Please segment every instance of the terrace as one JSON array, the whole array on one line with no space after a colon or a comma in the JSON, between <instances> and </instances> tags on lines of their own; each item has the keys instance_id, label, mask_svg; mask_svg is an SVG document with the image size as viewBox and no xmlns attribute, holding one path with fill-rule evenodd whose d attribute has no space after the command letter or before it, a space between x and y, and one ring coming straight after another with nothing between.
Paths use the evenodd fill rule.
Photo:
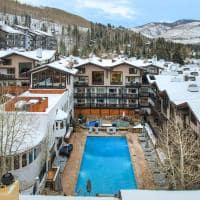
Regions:
<instances>
[{"instance_id":1,"label":"terrace","mask_svg":"<svg viewBox=\"0 0 200 200\"><path fill-rule=\"evenodd\" d=\"M45 112L48 107L48 98L36 97L17 97L9 101L5 104L5 111L8 112L18 111L35 112Z\"/></svg>"}]
</instances>

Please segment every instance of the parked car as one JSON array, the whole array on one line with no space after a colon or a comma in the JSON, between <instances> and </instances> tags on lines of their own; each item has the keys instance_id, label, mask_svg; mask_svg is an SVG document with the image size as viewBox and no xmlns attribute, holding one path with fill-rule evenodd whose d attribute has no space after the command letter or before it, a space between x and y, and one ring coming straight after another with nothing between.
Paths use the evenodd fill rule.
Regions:
<instances>
[{"instance_id":1,"label":"parked car","mask_svg":"<svg viewBox=\"0 0 200 200\"><path fill-rule=\"evenodd\" d=\"M59 155L69 157L73 149L73 144L68 144L66 145L61 147L59 151Z\"/></svg>"}]
</instances>

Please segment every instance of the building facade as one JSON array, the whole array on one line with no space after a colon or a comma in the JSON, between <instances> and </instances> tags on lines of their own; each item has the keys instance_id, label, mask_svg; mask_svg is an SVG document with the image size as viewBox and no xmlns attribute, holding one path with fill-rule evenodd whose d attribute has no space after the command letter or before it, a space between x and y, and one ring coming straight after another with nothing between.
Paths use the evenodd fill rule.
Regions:
<instances>
[{"instance_id":1,"label":"building facade","mask_svg":"<svg viewBox=\"0 0 200 200\"><path fill-rule=\"evenodd\" d=\"M88 61L84 63L77 66L77 69L79 69L77 76L75 77L74 88L75 107L77 114L90 112L91 115L95 110L101 115L122 115L123 112L129 115L134 114L134 110L138 111L144 109L149 108L149 104L148 100L149 96L149 86L143 83L142 79L144 71L143 69L135 66L130 63L123 61L121 62L109 60L102 60L97 63Z\"/></svg>"},{"instance_id":2,"label":"building facade","mask_svg":"<svg viewBox=\"0 0 200 200\"><path fill-rule=\"evenodd\" d=\"M4 51L0 51L0 86L29 86L30 82L30 77L29 79L30 71L30 70L42 64L48 63L54 61L55 59L55 53L57 53L53 50L45 50L25 51L18 51L6 50Z\"/></svg>"},{"instance_id":3,"label":"building facade","mask_svg":"<svg viewBox=\"0 0 200 200\"><path fill-rule=\"evenodd\" d=\"M4 110L0 114L4 119L4 126L11 126L8 124L15 122L16 125L13 128L13 132L8 137L14 136L18 138L11 147L6 147L12 150L2 155L6 156L7 162L7 170L17 177L20 182L21 191L27 191L31 194L32 193L34 184L39 180L39 186L42 186L46 176L48 169L51 169L55 157L58 153L61 146L64 142L64 138L68 138L72 130L70 126L74 115L73 86L73 78L77 71L78 70L67 68L65 61L59 60L35 69L31 73L31 87L19 96L8 101L4 105ZM6 130L0 128L0 131L6 134ZM7 121L6 115L10 115L8 119L11 121ZM17 120L13 120L17 114ZM39 85L39 87L35 87L35 85ZM49 84L51 80L51 85Z\"/></svg>"}]
</instances>

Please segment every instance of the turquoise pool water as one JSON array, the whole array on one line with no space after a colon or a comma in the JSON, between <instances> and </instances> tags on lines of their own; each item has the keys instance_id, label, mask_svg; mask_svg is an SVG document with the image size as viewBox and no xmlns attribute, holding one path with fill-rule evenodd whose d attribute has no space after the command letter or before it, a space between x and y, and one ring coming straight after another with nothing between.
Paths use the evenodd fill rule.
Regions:
<instances>
[{"instance_id":1,"label":"turquoise pool water","mask_svg":"<svg viewBox=\"0 0 200 200\"><path fill-rule=\"evenodd\" d=\"M89 195L94 196L97 194L116 194L122 189L136 189L137 186L131 161L128 146L127 141L125 137L114 137L88 136L87 139L83 156L81 166L77 183L76 188L76 192L78 196ZM87 191L87 183L89 179L91 182L91 192L90 195Z\"/></svg>"}]
</instances>

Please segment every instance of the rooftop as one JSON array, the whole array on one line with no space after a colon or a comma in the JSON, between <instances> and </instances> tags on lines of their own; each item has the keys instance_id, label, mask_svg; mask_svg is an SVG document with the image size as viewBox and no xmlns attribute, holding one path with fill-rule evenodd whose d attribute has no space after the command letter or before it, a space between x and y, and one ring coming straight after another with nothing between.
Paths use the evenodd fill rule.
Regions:
<instances>
[{"instance_id":1,"label":"rooftop","mask_svg":"<svg viewBox=\"0 0 200 200\"><path fill-rule=\"evenodd\" d=\"M52 59L55 55L56 51L54 50L39 50L39 49L31 51L27 51L18 49L9 49L7 50L1 50L0 53L0 58L4 58L11 55L15 54L17 55L26 57L30 59L35 60L40 62Z\"/></svg>"},{"instance_id":2,"label":"rooftop","mask_svg":"<svg viewBox=\"0 0 200 200\"><path fill-rule=\"evenodd\" d=\"M167 74L169 75L158 75L154 76L156 80L151 80L150 76L147 76L148 79L150 83L155 83L160 91L165 91L169 97L172 102L176 105L181 105L179 104L187 103L194 113L200 122L200 107L199 103L200 95L200 76L196 76L196 80L194 81L186 81L184 80L184 76L183 74L174 76L175 75L171 75ZM193 85L196 86L198 90L194 91L189 91L189 87Z\"/></svg>"},{"instance_id":3,"label":"rooftop","mask_svg":"<svg viewBox=\"0 0 200 200\"><path fill-rule=\"evenodd\" d=\"M23 32L20 31L15 29L10 26L3 24L0 25L0 30L1 30L8 33L15 34L19 34L24 35Z\"/></svg>"},{"instance_id":4,"label":"rooftop","mask_svg":"<svg viewBox=\"0 0 200 200\"><path fill-rule=\"evenodd\" d=\"M149 60L144 59L128 58L120 56L112 59L102 58L94 56L91 57L86 59L82 59L75 57L72 56L67 58L70 60L72 61L70 62L74 62L74 66L77 67L90 63L104 68L110 68L115 67L122 64L126 64L142 69L149 66L154 66L162 69L165 68L166 68L166 62L162 60L158 61L158 60L149 59ZM167 63L170 65L173 63Z\"/></svg>"}]
</instances>

